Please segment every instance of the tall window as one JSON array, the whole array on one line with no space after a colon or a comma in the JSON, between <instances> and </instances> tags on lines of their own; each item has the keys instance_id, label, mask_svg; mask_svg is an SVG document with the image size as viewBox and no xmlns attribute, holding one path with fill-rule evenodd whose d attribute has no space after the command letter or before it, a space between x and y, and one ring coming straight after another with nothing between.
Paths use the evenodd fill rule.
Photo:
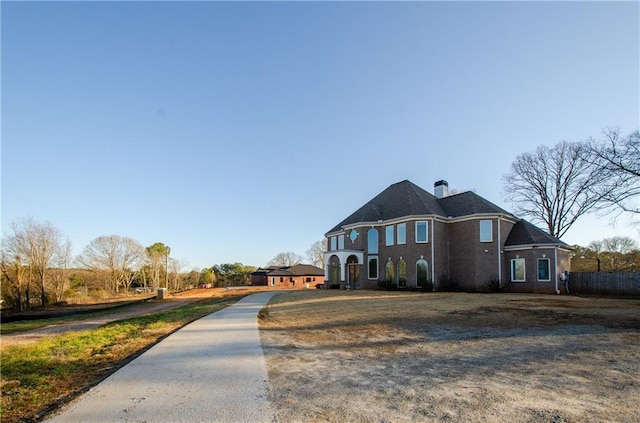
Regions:
<instances>
[{"instance_id":1,"label":"tall window","mask_svg":"<svg viewBox=\"0 0 640 423\"><path fill-rule=\"evenodd\" d=\"M406 242L406 223L401 223L397 225L397 244L405 244Z\"/></svg>"},{"instance_id":2,"label":"tall window","mask_svg":"<svg viewBox=\"0 0 640 423\"><path fill-rule=\"evenodd\" d=\"M368 259L368 279L378 279L378 257L376 256L370 256Z\"/></svg>"},{"instance_id":3,"label":"tall window","mask_svg":"<svg viewBox=\"0 0 640 423\"><path fill-rule=\"evenodd\" d=\"M386 246L390 246L394 245L394 225L390 225L386 227L386 231L385 244Z\"/></svg>"},{"instance_id":4,"label":"tall window","mask_svg":"<svg viewBox=\"0 0 640 423\"><path fill-rule=\"evenodd\" d=\"M428 276L428 265L427 260L421 259L416 262L417 284L418 287L425 287L429 279Z\"/></svg>"},{"instance_id":5,"label":"tall window","mask_svg":"<svg viewBox=\"0 0 640 423\"><path fill-rule=\"evenodd\" d=\"M550 259L546 258L541 258L543 259L538 259L537 263L538 267L538 280L541 281L549 281L551 280L550 275Z\"/></svg>"},{"instance_id":6,"label":"tall window","mask_svg":"<svg viewBox=\"0 0 640 423\"><path fill-rule=\"evenodd\" d=\"M367 235L368 248L367 250L369 254L377 254L378 252L378 233L377 229L373 228L372 228L368 230Z\"/></svg>"},{"instance_id":7,"label":"tall window","mask_svg":"<svg viewBox=\"0 0 640 423\"><path fill-rule=\"evenodd\" d=\"M494 223L490 220L481 220L480 223L480 242L493 242L492 223Z\"/></svg>"},{"instance_id":8,"label":"tall window","mask_svg":"<svg viewBox=\"0 0 640 423\"><path fill-rule=\"evenodd\" d=\"M335 236L332 236L330 239L330 250L332 250L332 251L337 249L337 240Z\"/></svg>"},{"instance_id":9,"label":"tall window","mask_svg":"<svg viewBox=\"0 0 640 423\"><path fill-rule=\"evenodd\" d=\"M393 261L389 260L386 264L385 269L385 280L388 282L393 282L395 278L395 270Z\"/></svg>"},{"instance_id":10,"label":"tall window","mask_svg":"<svg viewBox=\"0 0 640 423\"><path fill-rule=\"evenodd\" d=\"M511 260L511 281L516 282L525 282L526 278L525 277L525 258L517 258Z\"/></svg>"},{"instance_id":11,"label":"tall window","mask_svg":"<svg viewBox=\"0 0 640 423\"><path fill-rule=\"evenodd\" d=\"M419 221L415 223L416 243L427 243L428 241L428 225L426 221Z\"/></svg>"},{"instance_id":12,"label":"tall window","mask_svg":"<svg viewBox=\"0 0 640 423\"><path fill-rule=\"evenodd\" d=\"M344 244L345 236L343 235L339 235L338 237L337 246L338 250L344 250Z\"/></svg>"},{"instance_id":13,"label":"tall window","mask_svg":"<svg viewBox=\"0 0 640 423\"><path fill-rule=\"evenodd\" d=\"M400 259L397 264L398 284L399 287L406 287L407 275L407 270L406 261L402 259Z\"/></svg>"}]
</instances>

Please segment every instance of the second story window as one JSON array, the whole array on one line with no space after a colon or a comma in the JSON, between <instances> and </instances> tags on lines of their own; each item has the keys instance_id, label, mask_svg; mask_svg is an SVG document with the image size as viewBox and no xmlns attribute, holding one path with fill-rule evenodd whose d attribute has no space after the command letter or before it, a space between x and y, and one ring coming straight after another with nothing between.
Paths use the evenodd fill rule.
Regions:
<instances>
[{"instance_id":1,"label":"second story window","mask_svg":"<svg viewBox=\"0 0 640 423\"><path fill-rule=\"evenodd\" d=\"M492 221L490 220L480 220L480 242L492 242L493 240L492 225Z\"/></svg>"},{"instance_id":2,"label":"second story window","mask_svg":"<svg viewBox=\"0 0 640 423\"><path fill-rule=\"evenodd\" d=\"M337 241L338 246L338 250L343 250L344 248L344 244L345 236L343 235L339 235L338 238L338 243Z\"/></svg>"},{"instance_id":3,"label":"second story window","mask_svg":"<svg viewBox=\"0 0 640 423\"><path fill-rule=\"evenodd\" d=\"M405 244L406 242L406 223L402 223L397 225L397 244Z\"/></svg>"},{"instance_id":4,"label":"second story window","mask_svg":"<svg viewBox=\"0 0 640 423\"><path fill-rule=\"evenodd\" d=\"M426 221L417 221L415 224L415 237L416 243L427 243L428 241L428 226Z\"/></svg>"},{"instance_id":5,"label":"second story window","mask_svg":"<svg viewBox=\"0 0 640 423\"><path fill-rule=\"evenodd\" d=\"M372 228L368 230L367 235L367 250L369 254L377 254L378 252L378 233L377 229L373 228Z\"/></svg>"},{"instance_id":6,"label":"second story window","mask_svg":"<svg viewBox=\"0 0 640 423\"><path fill-rule=\"evenodd\" d=\"M386 246L390 246L394 245L394 225L390 225L385 228L386 230L385 244Z\"/></svg>"},{"instance_id":7,"label":"second story window","mask_svg":"<svg viewBox=\"0 0 640 423\"><path fill-rule=\"evenodd\" d=\"M330 250L333 251L337 249L337 238L334 236L330 238Z\"/></svg>"}]
</instances>

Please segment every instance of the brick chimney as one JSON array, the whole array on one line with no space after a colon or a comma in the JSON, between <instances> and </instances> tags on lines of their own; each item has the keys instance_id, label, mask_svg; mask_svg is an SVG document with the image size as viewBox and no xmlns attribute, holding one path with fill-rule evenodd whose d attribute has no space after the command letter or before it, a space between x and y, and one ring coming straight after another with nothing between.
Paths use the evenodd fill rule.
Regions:
<instances>
[{"instance_id":1,"label":"brick chimney","mask_svg":"<svg viewBox=\"0 0 640 423\"><path fill-rule=\"evenodd\" d=\"M441 180L434 183L434 195L438 198L443 198L448 196L449 194L448 186L448 182L444 180Z\"/></svg>"}]
</instances>

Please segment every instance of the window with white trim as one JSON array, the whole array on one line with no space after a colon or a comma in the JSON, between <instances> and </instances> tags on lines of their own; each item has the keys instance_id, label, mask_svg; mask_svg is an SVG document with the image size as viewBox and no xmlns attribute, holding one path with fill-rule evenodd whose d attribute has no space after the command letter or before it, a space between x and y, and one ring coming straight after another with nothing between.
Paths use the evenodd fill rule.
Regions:
<instances>
[{"instance_id":1,"label":"window with white trim","mask_svg":"<svg viewBox=\"0 0 640 423\"><path fill-rule=\"evenodd\" d=\"M370 228L367 233L367 244L368 242L367 252L370 254L377 254L378 252L378 230L374 228Z\"/></svg>"},{"instance_id":2,"label":"window with white trim","mask_svg":"<svg viewBox=\"0 0 640 423\"><path fill-rule=\"evenodd\" d=\"M397 244L406 244L406 223L401 223L397 225Z\"/></svg>"},{"instance_id":3,"label":"window with white trim","mask_svg":"<svg viewBox=\"0 0 640 423\"><path fill-rule=\"evenodd\" d=\"M511 282L526 282L525 273L525 258L517 258L511 260Z\"/></svg>"},{"instance_id":4,"label":"window with white trim","mask_svg":"<svg viewBox=\"0 0 640 423\"><path fill-rule=\"evenodd\" d=\"M337 249L337 238L334 236L333 235L330 239L330 250L333 251Z\"/></svg>"},{"instance_id":5,"label":"window with white trim","mask_svg":"<svg viewBox=\"0 0 640 423\"><path fill-rule=\"evenodd\" d=\"M388 225L390 226L386 226L385 235L385 244L386 246L390 246L394 245L394 225Z\"/></svg>"},{"instance_id":6,"label":"window with white trim","mask_svg":"<svg viewBox=\"0 0 640 423\"><path fill-rule=\"evenodd\" d=\"M492 221L493 220L480 220L480 242L493 242Z\"/></svg>"},{"instance_id":7,"label":"window with white trim","mask_svg":"<svg viewBox=\"0 0 640 423\"><path fill-rule=\"evenodd\" d=\"M428 241L428 223L425 221L419 221L415 222L415 237L416 243L427 243Z\"/></svg>"},{"instance_id":8,"label":"window with white trim","mask_svg":"<svg viewBox=\"0 0 640 423\"><path fill-rule=\"evenodd\" d=\"M537 275L538 281L551 281L550 272L550 258L542 258L537 260Z\"/></svg>"},{"instance_id":9,"label":"window with white trim","mask_svg":"<svg viewBox=\"0 0 640 423\"><path fill-rule=\"evenodd\" d=\"M338 237L337 246L338 250L344 250L344 244L345 236L343 235L339 235Z\"/></svg>"},{"instance_id":10,"label":"window with white trim","mask_svg":"<svg viewBox=\"0 0 640 423\"><path fill-rule=\"evenodd\" d=\"M378 279L378 257L376 256L369 256L368 259L368 279L372 279L374 280Z\"/></svg>"}]
</instances>

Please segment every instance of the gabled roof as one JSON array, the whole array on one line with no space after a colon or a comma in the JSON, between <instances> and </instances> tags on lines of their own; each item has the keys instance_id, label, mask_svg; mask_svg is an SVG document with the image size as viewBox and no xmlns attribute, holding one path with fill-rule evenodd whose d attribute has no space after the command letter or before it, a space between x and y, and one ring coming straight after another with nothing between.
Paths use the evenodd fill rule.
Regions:
<instances>
[{"instance_id":1,"label":"gabled roof","mask_svg":"<svg viewBox=\"0 0 640 423\"><path fill-rule=\"evenodd\" d=\"M386 220L413 215L428 215L432 214L444 216L444 212L438 201L437 197L409 181L405 180L390 186L364 205L333 228L329 232L337 231L346 225L363 222L376 222L380 220Z\"/></svg>"},{"instance_id":2,"label":"gabled roof","mask_svg":"<svg viewBox=\"0 0 640 423\"><path fill-rule=\"evenodd\" d=\"M515 246L539 244L554 244L569 247L567 244L545 232L539 228L525 220L519 220L513 227L510 232L510 233L505 242L505 247L510 246Z\"/></svg>"}]
</instances>

